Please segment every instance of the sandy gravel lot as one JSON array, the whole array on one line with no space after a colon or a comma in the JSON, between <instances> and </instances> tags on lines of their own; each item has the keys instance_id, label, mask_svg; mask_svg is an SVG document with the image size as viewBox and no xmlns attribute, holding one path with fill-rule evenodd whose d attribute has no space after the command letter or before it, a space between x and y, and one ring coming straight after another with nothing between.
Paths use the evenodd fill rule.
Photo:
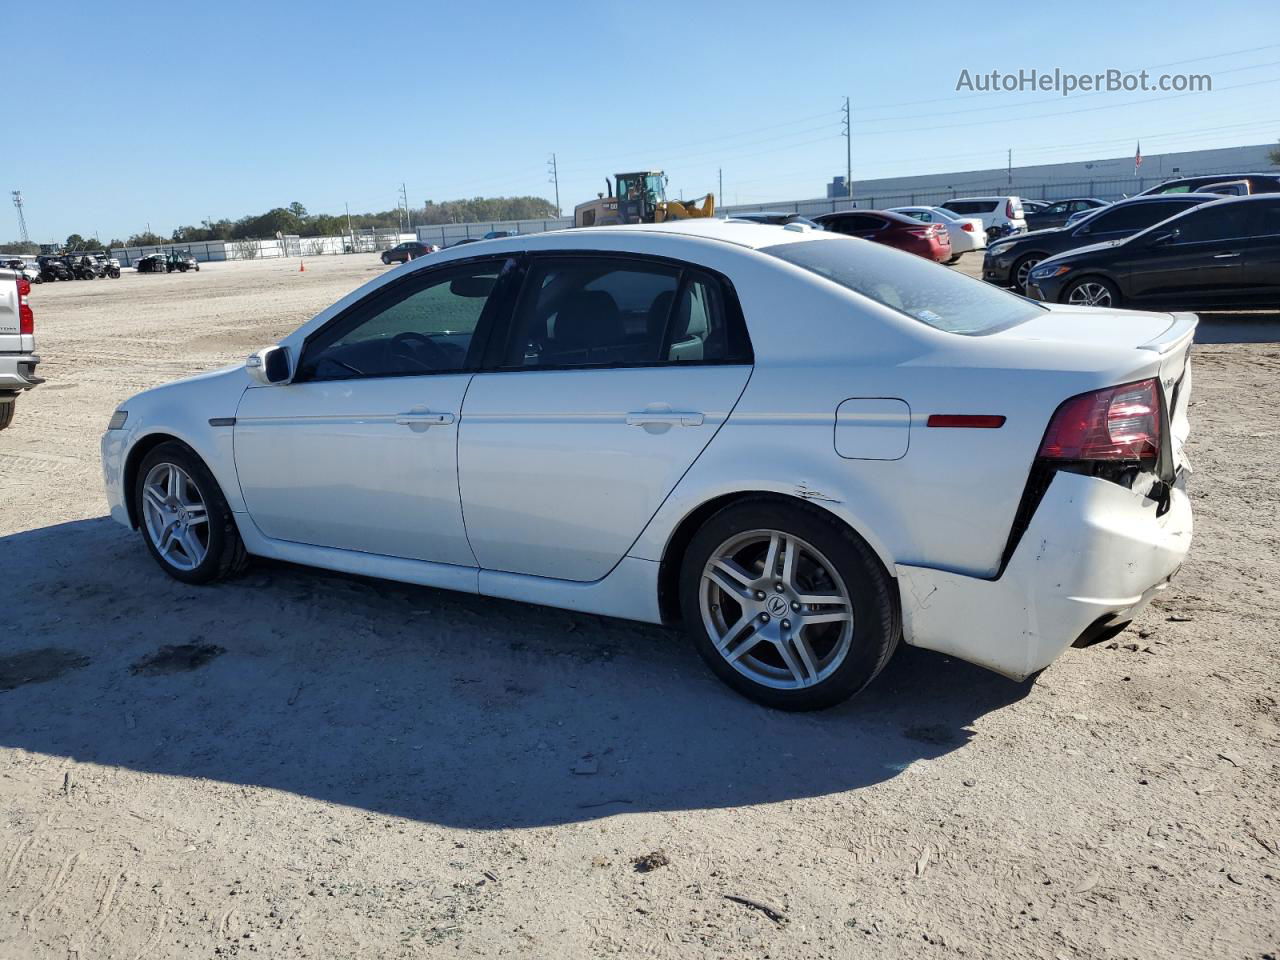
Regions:
<instances>
[{"instance_id":1,"label":"sandy gravel lot","mask_svg":"<svg viewBox=\"0 0 1280 960\"><path fill-rule=\"evenodd\" d=\"M370 255L291 262L209 266L200 273L43 285L32 294L46 385L21 400L15 425L0 435L0 879L0 959L43 958L687 957L1272 958L1280 945L1280 838L1278 724L1280 360L1276 320L1207 325L1205 340L1268 339L1198 345L1192 411L1196 542L1173 591L1111 646L1070 652L1031 683L1016 684L941 656L905 648L861 699L823 715L789 716L752 706L716 682L673 631L267 563L228 585L191 589L162 576L135 536L105 519L96 444L114 405L141 388L240 359L383 269ZM168 644L196 644L201 656L158 656Z\"/></svg>"}]
</instances>

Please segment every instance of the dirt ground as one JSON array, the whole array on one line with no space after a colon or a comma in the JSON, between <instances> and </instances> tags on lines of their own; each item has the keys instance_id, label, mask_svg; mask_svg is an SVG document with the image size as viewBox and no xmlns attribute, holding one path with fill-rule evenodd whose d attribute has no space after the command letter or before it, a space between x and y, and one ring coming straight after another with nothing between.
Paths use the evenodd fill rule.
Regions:
<instances>
[{"instance_id":1,"label":"dirt ground","mask_svg":"<svg viewBox=\"0 0 1280 960\"><path fill-rule=\"evenodd\" d=\"M752 706L715 681L674 631L268 563L227 585L191 589L162 575L135 535L104 518L97 441L115 405L139 389L244 358L384 268L372 257L208 266L199 273L42 285L32 295L46 384L20 401L15 425L0 435L0 951L0 958L375 957L783 957L1272 958L1280 945L1279 656L1280 323L1255 317L1204 326L1194 362L1195 545L1174 589L1113 644L1070 652L1032 682L1017 684L939 655L905 648L865 695L827 714L791 716Z\"/></svg>"}]
</instances>

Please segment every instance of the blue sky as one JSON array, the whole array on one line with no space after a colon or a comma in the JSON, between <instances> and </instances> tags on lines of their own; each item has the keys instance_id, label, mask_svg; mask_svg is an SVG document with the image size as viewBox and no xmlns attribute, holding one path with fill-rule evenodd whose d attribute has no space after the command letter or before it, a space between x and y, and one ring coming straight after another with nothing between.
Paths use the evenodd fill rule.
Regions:
<instances>
[{"instance_id":1,"label":"blue sky","mask_svg":"<svg viewBox=\"0 0 1280 960\"><path fill-rule=\"evenodd\" d=\"M28 5L4 2L0 16L31 28L7 32L0 81L11 107L0 147L0 190L22 189L33 240L60 239L73 230L110 237L257 212L297 200L313 211L392 209L402 180L413 204L475 195L553 194L545 164L553 150L559 159L561 207L591 198L613 172L652 165L668 171L671 194L717 190L717 168L724 168L724 201L745 203L822 195L824 183L846 167L839 112L846 94L852 98L854 179L999 166L1012 146L1015 164L1129 155L1139 138L1146 154L1280 139L1280 4L1165 2L1157 12L1142 4L1077 2L1067 7L1025 8L1007 19L964 4L765 3L746 0L730 3L246 3L209 3L105 5L64 3L54 25ZM1212 73L1215 91L1174 98L1157 94L956 93L958 73L1033 68L1084 73L1109 69ZM0 241L17 237L15 210L0 204Z\"/></svg>"}]
</instances>

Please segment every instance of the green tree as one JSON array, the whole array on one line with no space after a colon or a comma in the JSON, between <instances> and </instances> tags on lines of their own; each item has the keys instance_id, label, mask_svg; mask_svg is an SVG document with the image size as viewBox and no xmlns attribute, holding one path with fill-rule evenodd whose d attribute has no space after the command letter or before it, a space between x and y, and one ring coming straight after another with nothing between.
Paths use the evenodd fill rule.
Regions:
<instances>
[{"instance_id":1,"label":"green tree","mask_svg":"<svg viewBox=\"0 0 1280 960\"><path fill-rule=\"evenodd\" d=\"M127 241L127 246L152 246L167 243L166 239L150 231L144 231L130 236Z\"/></svg>"},{"instance_id":2,"label":"green tree","mask_svg":"<svg viewBox=\"0 0 1280 960\"><path fill-rule=\"evenodd\" d=\"M1280 148L1271 150L1268 156L1269 162L1274 165L1280 166Z\"/></svg>"},{"instance_id":3,"label":"green tree","mask_svg":"<svg viewBox=\"0 0 1280 960\"><path fill-rule=\"evenodd\" d=\"M69 250L76 250L88 246L88 241L78 233L72 233L65 240L64 247Z\"/></svg>"},{"instance_id":4,"label":"green tree","mask_svg":"<svg viewBox=\"0 0 1280 960\"><path fill-rule=\"evenodd\" d=\"M305 220L308 216L307 208L299 202L295 201L288 206L288 211L300 220Z\"/></svg>"},{"instance_id":5,"label":"green tree","mask_svg":"<svg viewBox=\"0 0 1280 960\"><path fill-rule=\"evenodd\" d=\"M39 248L37 243L23 243L20 241L11 241L11 242L0 244L0 253L5 254L32 255L38 253Z\"/></svg>"}]
</instances>

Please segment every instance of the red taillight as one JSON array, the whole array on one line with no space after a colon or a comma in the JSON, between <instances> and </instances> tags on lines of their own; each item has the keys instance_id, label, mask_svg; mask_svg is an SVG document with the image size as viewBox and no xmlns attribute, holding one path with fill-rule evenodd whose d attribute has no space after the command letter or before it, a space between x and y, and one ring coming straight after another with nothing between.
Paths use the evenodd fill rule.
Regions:
<instances>
[{"instance_id":1,"label":"red taillight","mask_svg":"<svg viewBox=\"0 0 1280 960\"><path fill-rule=\"evenodd\" d=\"M1010 220L1014 219L1014 215L1013 200L1006 200L1005 217Z\"/></svg>"},{"instance_id":2,"label":"red taillight","mask_svg":"<svg viewBox=\"0 0 1280 960\"><path fill-rule=\"evenodd\" d=\"M31 288L30 281L23 277L18 277L17 282L19 322L19 333L23 335L34 335L34 314L28 300Z\"/></svg>"},{"instance_id":3,"label":"red taillight","mask_svg":"<svg viewBox=\"0 0 1280 960\"><path fill-rule=\"evenodd\" d=\"M1158 381L1154 378L1079 395L1065 401L1054 414L1039 451L1039 457L1056 460L1148 461L1156 459L1160 448L1160 418Z\"/></svg>"},{"instance_id":4,"label":"red taillight","mask_svg":"<svg viewBox=\"0 0 1280 960\"><path fill-rule=\"evenodd\" d=\"M925 238L933 236L935 232L935 227L932 225L918 228L908 228L907 232L914 236Z\"/></svg>"},{"instance_id":5,"label":"red taillight","mask_svg":"<svg viewBox=\"0 0 1280 960\"><path fill-rule=\"evenodd\" d=\"M966 232L974 232L974 227L972 222L967 221L962 223L961 229Z\"/></svg>"}]
</instances>

